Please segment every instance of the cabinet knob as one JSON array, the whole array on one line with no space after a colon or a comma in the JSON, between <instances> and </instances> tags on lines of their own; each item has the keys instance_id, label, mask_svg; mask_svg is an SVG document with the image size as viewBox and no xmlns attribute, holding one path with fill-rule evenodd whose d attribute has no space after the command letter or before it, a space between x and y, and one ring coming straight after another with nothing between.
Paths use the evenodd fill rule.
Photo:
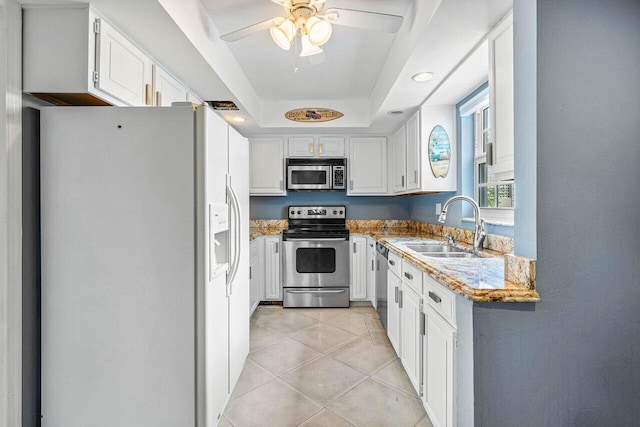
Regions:
<instances>
[{"instance_id":1,"label":"cabinet knob","mask_svg":"<svg viewBox=\"0 0 640 427\"><path fill-rule=\"evenodd\" d=\"M309 146L309 153L312 154L313 154L314 150L313 147L313 143L310 143Z\"/></svg>"}]
</instances>

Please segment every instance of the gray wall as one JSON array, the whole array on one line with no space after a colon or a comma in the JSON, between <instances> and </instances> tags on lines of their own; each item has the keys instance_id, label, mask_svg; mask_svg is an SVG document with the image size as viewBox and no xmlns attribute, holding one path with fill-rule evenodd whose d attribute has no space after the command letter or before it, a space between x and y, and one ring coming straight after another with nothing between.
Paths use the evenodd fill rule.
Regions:
<instances>
[{"instance_id":1,"label":"gray wall","mask_svg":"<svg viewBox=\"0 0 640 427\"><path fill-rule=\"evenodd\" d=\"M476 304L474 308L474 350L476 426L506 427L517 426L636 426L640 417L640 230L638 219L640 210L640 15L640 0L537 0L537 245L537 284L542 300L539 304ZM534 0L515 0L516 44L523 11ZM523 127L517 127L516 141L528 140L519 134ZM516 156L524 148L516 142ZM516 221L516 240L521 226Z\"/></svg>"},{"instance_id":2,"label":"gray wall","mask_svg":"<svg viewBox=\"0 0 640 427\"><path fill-rule=\"evenodd\" d=\"M309 205L313 204L346 205L348 219L410 219L409 197L347 197L345 192L290 192L284 197L261 197L255 196L250 198L250 219L280 219L287 218L286 209L288 205Z\"/></svg>"}]
</instances>

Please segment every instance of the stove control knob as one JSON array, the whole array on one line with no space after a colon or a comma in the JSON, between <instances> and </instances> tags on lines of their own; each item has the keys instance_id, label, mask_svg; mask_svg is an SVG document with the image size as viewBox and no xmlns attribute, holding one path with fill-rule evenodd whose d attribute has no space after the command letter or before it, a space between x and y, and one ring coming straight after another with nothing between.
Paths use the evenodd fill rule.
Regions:
<instances>
[{"instance_id":1,"label":"stove control knob","mask_svg":"<svg viewBox=\"0 0 640 427\"><path fill-rule=\"evenodd\" d=\"M298 216L299 215L302 213L299 209L297 212Z\"/></svg>"},{"instance_id":2,"label":"stove control knob","mask_svg":"<svg viewBox=\"0 0 640 427\"><path fill-rule=\"evenodd\" d=\"M342 215L343 214L343 210L341 210L338 212Z\"/></svg>"},{"instance_id":3,"label":"stove control knob","mask_svg":"<svg viewBox=\"0 0 640 427\"><path fill-rule=\"evenodd\" d=\"M337 212L335 209L333 212L334 215L338 213Z\"/></svg>"},{"instance_id":4,"label":"stove control knob","mask_svg":"<svg viewBox=\"0 0 640 427\"><path fill-rule=\"evenodd\" d=\"M293 211L292 209L291 214L294 215L295 213L294 209Z\"/></svg>"}]
</instances>

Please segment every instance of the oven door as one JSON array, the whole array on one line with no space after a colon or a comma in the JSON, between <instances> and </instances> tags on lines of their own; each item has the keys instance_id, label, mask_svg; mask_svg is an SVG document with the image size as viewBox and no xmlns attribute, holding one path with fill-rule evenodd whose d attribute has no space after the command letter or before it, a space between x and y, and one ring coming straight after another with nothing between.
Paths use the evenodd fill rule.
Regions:
<instances>
[{"instance_id":1,"label":"oven door","mask_svg":"<svg viewBox=\"0 0 640 427\"><path fill-rule=\"evenodd\" d=\"M317 238L313 239L299 238L289 238L283 242L283 287L298 287L302 288L325 287L348 287L350 278L349 243L347 239L341 238Z\"/></svg>"},{"instance_id":2,"label":"oven door","mask_svg":"<svg viewBox=\"0 0 640 427\"><path fill-rule=\"evenodd\" d=\"M287 172L288 176L287 185L288 190L330 190L332 183L332 167L329 165L297 165L293 166L289 165L287 168Z\"/></svg>"}]
</instances>

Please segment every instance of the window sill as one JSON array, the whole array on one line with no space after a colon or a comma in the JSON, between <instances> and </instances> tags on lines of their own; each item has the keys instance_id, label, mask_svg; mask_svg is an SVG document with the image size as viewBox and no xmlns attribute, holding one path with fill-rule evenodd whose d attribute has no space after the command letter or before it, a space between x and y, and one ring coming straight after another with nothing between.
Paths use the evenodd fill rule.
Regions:
<instances>
[{"instance_id":1,"label":"window sill","mask_svg":"<svg viewBox=\"0 0 640 427\"><path fill-rule=\"evenodd\" d=\"M496 219L484 218L485 220L485 224L497 226L508 227L514 227L514 223L509 221L502 220ZM467 217L463 217L460 222L464 222L473 223L475 222L473 218Z\"/></svg>"}]
</instances>

